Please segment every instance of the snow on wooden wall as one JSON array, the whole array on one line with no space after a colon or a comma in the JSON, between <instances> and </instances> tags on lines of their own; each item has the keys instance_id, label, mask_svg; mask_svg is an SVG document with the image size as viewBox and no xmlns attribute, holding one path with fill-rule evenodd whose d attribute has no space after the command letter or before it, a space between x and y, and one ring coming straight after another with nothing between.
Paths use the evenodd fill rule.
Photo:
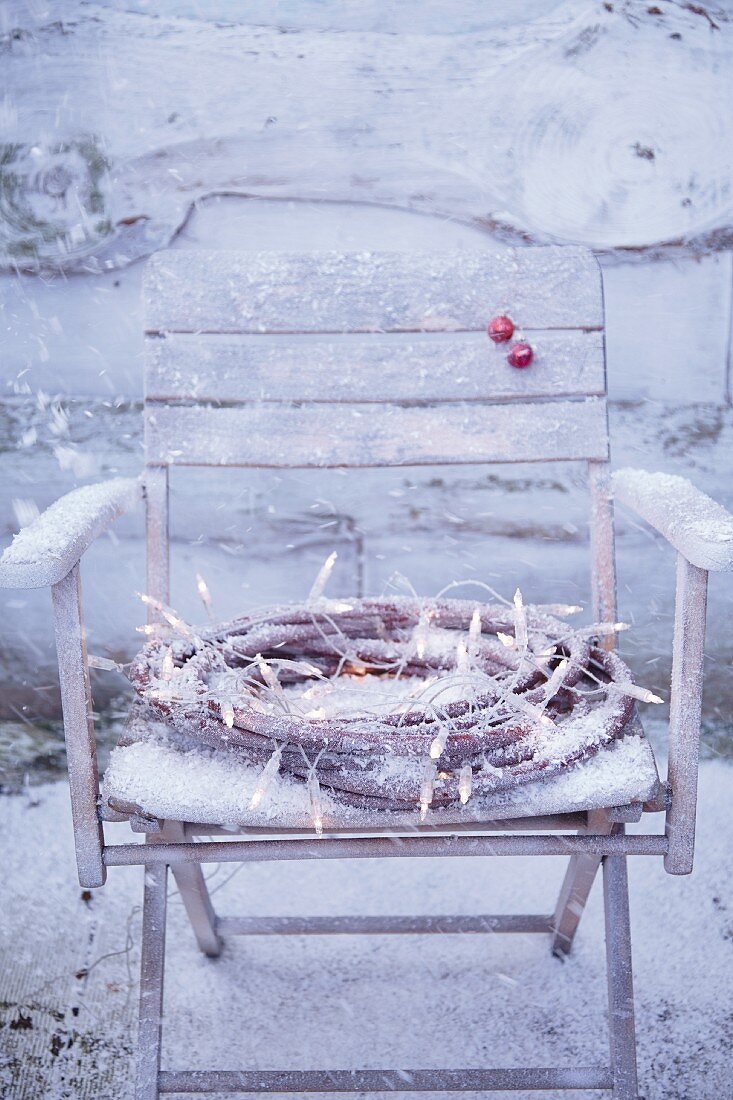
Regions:
<instances>
[{"instance_id":1,"label":"snow on wooden wall","mask_svg":"<svg viewBox=\"0 0 733 1100\"><path fill-rule=\"evenodd\" d=\"M0 235L3 399L0 403L0 529L7 538L22 517L77 482L137 470L141 462L141 258L160 248L473 248L502 241L576 241L596 248L603 262L614 460L688 474L707 491L733 506L728 473L733 431L730 403L732 147L727 107L733 90L733 24L725 7L677 2L512 2L308 2L83 4L9 1L0 12L4 90L0 100ZM253 600L305 592L320 560L336 544L342 559L337 586L378 588L396 567L426 592L455 577L482 577L508 591L518 580L531 596L584 597L586 500L573 472L554 467L370 472L226 473L211 481L184 471L174 484L175 566L183 610L190 610L197 568L206 574L222 616ZM620 516L621 610L639 624L630 642L638 662L652 661L657 687L664 688L670 627L672 564L659 543ZM56 707L47 593L0 593L5 625L0 644L5 714L28 702L27 681L43 681L30 710L51 713ZM130 520L93 552L86 578L93 646L129 653L142 565L139 521ZM710 714L729 704L727 635L718 627L731 612L731 592L715 582L712 603Z\"/></svg>"}]
</instances>

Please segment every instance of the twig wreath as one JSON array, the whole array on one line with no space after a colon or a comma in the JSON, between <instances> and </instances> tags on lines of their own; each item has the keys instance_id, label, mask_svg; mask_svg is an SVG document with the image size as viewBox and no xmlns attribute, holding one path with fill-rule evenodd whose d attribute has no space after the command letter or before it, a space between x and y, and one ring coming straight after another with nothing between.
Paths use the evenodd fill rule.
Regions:
<instances>
[{"instance_id":1,"label":"twig wreath","mask_svg":"<svg viewBox=\"0 0 733 1100\"><path fill-rule=\"evenodd\" d=\"M335 798L365 809L418 809L424 819L430 806L442 806L557 774L622 737L631 718L635 700L662 701L632 683L630 671L617 655L600 647L597 639L623 628L624 624L599 624L578 630L556 614L577 609L525 606L518 590L511 605L446 598L389 597L343 601L324 598L321 587L309 600L261 616L243 617L196 633L170 609L156 604L169 626L147 628L156 633L130 666L130 678L140 696L165 722L213 747L223 747L263 766L251 803L256 808L281 770L307 782L315 830L322 831L321 785Z\"/></svg>"}]
</instances>

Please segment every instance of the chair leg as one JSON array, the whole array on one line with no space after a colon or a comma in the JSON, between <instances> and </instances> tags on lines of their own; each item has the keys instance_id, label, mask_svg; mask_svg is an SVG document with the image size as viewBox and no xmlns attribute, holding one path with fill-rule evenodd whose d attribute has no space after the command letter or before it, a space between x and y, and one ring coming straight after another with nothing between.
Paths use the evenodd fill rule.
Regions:
<instances>
[{"instance_id":1,"label":"chair leg","mask_svg":"<svg viewBox=\"0 0 733 1100\"><path fill-rule=\"evenodd\" d=\"M221 954L222 942L217 930L217 917L212 904L201 866L197 864L178 864L171 868L177 886L200 949L206 956L213 958ZM185 837L183 826L177 822L166 822L161 835L162 839L170 841L183 841Z\"/></svg>"},{"instance_id":2,"label":"chair leg","mask_svg":"<svg viewBox=\"0 0 733 1100\"><path fill-rule=\"evenodd\" d=\"M167 881L167 865L156 865L145 866L145 877L141 958L140 1003L138 1039L138 1055L135 1100L158 1100L159 1093L158 1085L161 1055L161 1041L165 947Z\"/></svg>"},{"instance_id":3,"label":"chair leg","mask_svg":"<svg viewBox=\"0 0 733 1100\"><path fill-rule=\"evenodd\" d=\"M574 937L601 862L600 856L588 854L571 856L555 909L551 947L553 955L562 957L570 953ZM605 810L589 811L587 826L580 833L608 835L612 827Z\"/></svg>"},{"instance_id":4,"label":"chair leg","mask_svg":"<svg viewBox=\"0 0 733 1100\"><path fill-rule=\"evenodd\" d=\"M609 1013L610 1052L614 1083L612 1095L615 1100L638 1100L632 966L627 869L625 855L614 855L603 858L603 873Z\"/></svg>"}]
</instances>

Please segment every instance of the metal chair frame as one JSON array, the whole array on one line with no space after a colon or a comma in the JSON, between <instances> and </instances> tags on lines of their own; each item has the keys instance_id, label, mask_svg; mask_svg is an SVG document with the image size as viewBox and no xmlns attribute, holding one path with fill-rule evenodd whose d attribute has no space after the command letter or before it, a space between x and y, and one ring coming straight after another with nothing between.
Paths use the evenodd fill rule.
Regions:
<instances>
[{"instance_id":1,"label":"metal chair frame","mask_svg":"<svg viewBox=\"0 0 733 1100\"><path fill-rule=\"evenodd\" d=\"M168 603L168 469L175 464L289 465L284 452L309 425L298 421L302 406L280 405L276 417L295 416L276 462L263 450L277 421L241 421L246 440L219 455L203 451L203 436L220 441L224 418L264 415L241 395L243 367L256 370L262 329L275 334L343 332L378 333L375 352L384 358L383 333L435 329L430 297L454 310L446 330L477 333L492 302L519 317L539 296L538 319L526 322L540 344L560 328L576 341L603 330L600 276L592 257L578 249L523 249L507 256L355 257L166 253L153 258L148 277L147 469L139 481L120 479L95 496L96 486L69 494L85 504L79 515L68 497L65 506L68 534L64 548L43 550L43 515L30 553L21 538L0 559L0 584L9 587L51 586L79 878L84 887L103 886L109 866L142 865L145 870L136 1100L152 1100L166 1093L399 1092L607 1089L618 1100L638 1100L626 858L633 855L661 855L670 874L688 874L692 867L708 570L733 567L733 537L709 540L709 521L733 522L726 512L682 479L617 475L614 494L662 533L678 551L668 779L661 797L652 803L467 826L416 826L414 830L335 830L318 839L304 830L262 832L246 828L236 841L218 827L132 817L132 828L146 833L145 843L108 844L103 819L116 816L101 810L79 564L86 547L121 513L146 500L148 593ZM422 1070L389 1069L192 1071L160 1069L168 868L172 871L201 951L214 958L228 935L543 933L558 956L568 953L599 866L603 874L610 1046L608 1067ZM569 865L554 911L545 915L241 918L216 915L200 867L208 862L454 856L569 855ZM528 440L510 441L498 460L588 458L591 495L593 611L601 619L616 617L612 496L606 436L598 438L598 420L585 426L574 418L596 415L581 402L562 408L571 430L587 434L584 453L534 452ZM388 429L356 453L351 442L329 437L325 455L295 465L384 465L454 460L449 454L404 453L394 442ZM224 390L168 393L165 366L178 362L184 381L191 354L208 341L214 349L210 378ZM642 809L666 813L665 833L626 834L624 822L640 820ZM385 276L397 290L378 318L362 303ZM331 322L300 307L305 288L340 314ZM188 448L180 459L171 456L169 429L183 417ZM230 334L246 334L235 350L237 370L225 377L217 355L231 356ZM275 295L277 316L255 325L265 290ZM496 453L482 443L456 461L497 461ZM449 404L427 406L417 393L419 415L450 416ZM286 400L294 377L285 362L278 392L273 401ZM672 481L679 507L674 515L659 505L661 487L668 495ZM202 398L218 401L233 385L236 408L202 404ZM487 371L482 347L475 340L469 350L477 370ZM433 282L412 292L412 273L428 270ZM487 404L474 403L466 416L481 418L494 415ZM552 293L563 298L563 310L543 291L549 271ZM555 401L555 391L545 394L508 394ZM375 343L365 339L360 355L372 355ZM243 286L241 298L230 294L238 278ZM556 357L573 360L576 344ZM600 340L600 368L605 392L605 367Z\"/></svg>"}]
</instances>

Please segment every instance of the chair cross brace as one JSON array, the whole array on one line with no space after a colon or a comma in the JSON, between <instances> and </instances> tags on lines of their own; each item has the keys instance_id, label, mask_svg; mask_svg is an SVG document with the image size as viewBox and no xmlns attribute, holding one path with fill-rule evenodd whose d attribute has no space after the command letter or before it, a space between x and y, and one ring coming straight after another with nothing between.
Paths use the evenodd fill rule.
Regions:
<instances>
[{"instance_id":1,"label":"chair cross brace","mask_svg":"<svg viewBox=\"0 0 733 1100\"><path fill-rule=\"evenodd\" d=\"M578 854L605 855L664 855L670 846L667 836L650 834L613 834L605 836L592 835L458 836L360 837L356 838L324 837L319 840L253 840L222 842L181 843L174 846L150 846L138 844L106 845L102 853L105 866L119 866L165 864L172 866L191 863L224 862L263 862L302 859L319 859L462 856L564 856Z\"/></svg>"},{"instance_id":2,"label":"chair cross brace","mask_svg":"<svg viewBox=\"0 0 733 1100\"><path fill-rule=\"evenodd\" d=\"M549 1068L511 1069L391 1070L275 1071L192 1071L162 1072L159 1077L160 1093L212 1093L221 1092L263 1094L282 1093L319 1093L384 1092L495 1091L591 1089L596 1090L609 1089L614 1085L611 1070L600 1068Z\"/></svg>"}]
</instances>

